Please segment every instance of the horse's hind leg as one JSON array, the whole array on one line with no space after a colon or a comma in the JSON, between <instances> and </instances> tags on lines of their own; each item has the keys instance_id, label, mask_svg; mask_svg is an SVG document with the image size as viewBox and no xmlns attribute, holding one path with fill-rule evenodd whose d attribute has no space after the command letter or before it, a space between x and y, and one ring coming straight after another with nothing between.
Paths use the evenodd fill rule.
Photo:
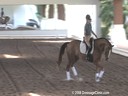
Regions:
<instances>
[{"instance_id":1,"label":"horse's hind leg","mask_svg":"<svg viewBox=\"0 0 128 96\"><path fill-rule=\"evenodd\" d=\"M69 62L66 68L66 75L67 79L65 80L72 80L70 73L70 69L72 64L71 62L71 58L69 54L68 55L68 62Z\"/></svg>"},{"instance_id":2,"label":"horse's hind leg","mask_svg":"<svg viewBox=\"0 0 128 96\"><path fill-rule=\"evenodd\" d=\"M72 69L74 76L77 76L78 74L75 67L72 65L75 63L69 62L66 68L66 72L67 80L72 80L70 73L70 67Z\"/></svg>"},{"instance_id":3,"label":"horse's hind leg","mask_svg":"<svg viewBox=\"0 0 128 96\"><path fill-rule=\"evenodd\" d=\"M78 59L75 55L72 59L71 68L73 73L75 77L78 76L77 70L76 69L74 65L78 60Z\"/></svg>"},{"instance_id":4,"label":"horse's hind leg","mask_svg":"<svg viewBox=\"0 0 128 96\"><path fill-rule=\"evenodd\" d=\"M69 63L66 68L66 72L67 80L72 80L70 73L70 68L71 68L75 77L79 75L78 74L75 67L70 65L70 63Z\"/></svg>"},{"instance_id":5,"label":"horse's hind leg","mask_svg":"<svg viewBox=\"0 0 128 96\"><path fill-rule=\"evenodd\" d=\"M71 68L73 72L74 76L77 76L78 74L75 67L73 65L72 68Z\"/></svg>"},{"instance_id":6,"label":"horse's hind leg","mask_svg":"<svg viewBox=\"0 0 128 96\"><path fill-rule=\"evenodd\" d=\"M75 67L74 66L74 65L78 59L76 58L74 57L76 56L70 56L68 53L68 58L69 62L66 68L66 72L67 80L72 80L70 73L70 67L72 69L74 76L77 76L78 74Z\"/></svg>"},{"instance_id":7,"label":"horse's hind leg","mask_svg":"<svg viewBox=\"0 0 128 96\"><path fill-rule=\"evenodd\" d=\"M76 56L73 63L72 62L73 66L72 64L71 67L73 73L75 77L75 80L79 81L83 81L83 79L79 77L76 69L74 65L77 61L78 59Z\"/></svg>"},{"instance_id":8,"label":"horse's hind leg","mask_svg":"<svg viewBox=\"0 0 128 96\"><path fill-rule=\"evenodd\" d=\"M70 73L70 65L71 67L70 63L69 63L66 68L66 78L67 76L66 80L72 80Z\"/></svg>"}]
</instances>

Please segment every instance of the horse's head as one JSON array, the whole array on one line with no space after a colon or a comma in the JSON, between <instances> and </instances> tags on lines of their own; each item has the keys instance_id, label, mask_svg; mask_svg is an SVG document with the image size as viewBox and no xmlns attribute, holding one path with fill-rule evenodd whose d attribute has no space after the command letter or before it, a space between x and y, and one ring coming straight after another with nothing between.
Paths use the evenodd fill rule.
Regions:
<instances>
[{"instance_id":1,"label":"horse's head","mask_svg":"<svg viewBox=\"0 0 128 96\"><path fill-rule=\"evenodd\" d=\"M7 24L8 21L9 23L10 17L8 16L2 16L4 17L0 17L0 24Z\"/></svg>"},{"instance_id":2,"label":"horse's head","mask_svg":"<svg viewBox=\"0 0 128 96\"><path fill-rule=\"evenodd\" d=\"M108 60L111 54L112 50L112 47L115 45L111 45L111 44L105 48L105 59Z\"/></svg>"},{"instance_id":3,"label":"horse's head","mask_svg":"<svg viewBox=\"0 0 128 96\"><path fill-rule=\"evenodd\" d=\"M105 38L97 38L99 39L95 39L95 47L94 47L97 52L97 55L98 53L100 57L101 55L101 59L108 60L112 51L112 49L113 45Z\"/></svg>"}]
</instances>

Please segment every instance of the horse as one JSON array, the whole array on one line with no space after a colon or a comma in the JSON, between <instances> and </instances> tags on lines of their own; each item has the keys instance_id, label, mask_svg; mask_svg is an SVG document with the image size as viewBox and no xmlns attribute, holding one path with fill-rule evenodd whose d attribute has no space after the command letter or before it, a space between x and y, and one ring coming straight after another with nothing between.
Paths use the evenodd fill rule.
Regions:
<instances>
[{"instance_id":1,"label":"horse","mask_svg":"<svg viewBox=\"0 0 128 96\"><path fill-rule=\"evenodd\" d=\"M5 24L7 27L7 22L9 22L10 18L9 16L2 16L4 17L0 17L0 24Z\"/></svg>"},{"instance_id":2,"label":"horse","mask_svg":"<svg viewBox=\"0 0 128 96\"><path fill-rule=\"evenodd\" d=\"M59 67L62 62L62 58L66 48L68 60L68 63L66 67L66 76L67 78L65 79L69 81L72 80L70 73L70 70L71 68L75 77L78 77L78 74L76 69L74 65L79 59L81 59L85 61L88 61L86 58L87 58L87 55L80 52L80 43L83 41L77 40L71 40L73 41L63 43L61 47L60 48L58 59L57 64L58 62L58 65ZM91 62L96 65L95 81L98 82L100 81L103 76L104 72L104 68L101 64L101 60L103 56L105 60L103 61L107 61L109 58L112 51L112 49L113 45L106 39L105 38L101 38L95 39L91 38L90 41L91 43L93 40L93 45L91 46L94 46L93 49L91 56L92 58L93 59L89 60L89 62Z\"/></svg>"}]
</instances>

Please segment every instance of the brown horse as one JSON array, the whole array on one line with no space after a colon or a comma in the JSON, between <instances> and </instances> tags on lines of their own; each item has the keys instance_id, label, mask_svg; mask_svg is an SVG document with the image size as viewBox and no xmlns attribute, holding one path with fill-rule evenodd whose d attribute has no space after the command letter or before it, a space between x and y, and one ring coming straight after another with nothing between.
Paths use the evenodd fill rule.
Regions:
<instances>
[{"instance_id":1,"label":"brown horse","mask_svg":"<svg viewBox=\"0 0 128 96\"><path fill-rule=\"evenodd\" d=\"M66 72L67 80L71 80L72 79L70 75L70 68L72 69L74 76L78 76L78 74L74 66L75 63L80 59L86 60L87 62L86 57L87 57L86 54L81 53L80 50L80 45L81 41L79 40L72 40L74 41L64 43L61 47L60 50L58 60L57 62L59 67L62 61L62 57L65 51L66 48L68 59L68 63L66 68ZM92 59L93 60L89 61L96 65L96 71L95 78L96 82L99 82L102 77L104 73L104 68L101 64L100 62L101 62L102 57L105 57L105 60L109 60L108 59L111 53L113 45L111 45L111 44L107 39L103 38L99 38L94 40L92 38L91 41L93 41L94 47L92 55L91 54ZM83 57L84 55L84 59Z\"/></svg>"},{"instance_id":2,"label":"brown horse","mask_svg":"<svg viewBox=\"0 0 128 96\"><path fill-rule=\"evenodd\" d=\"M2 16L4 17L0 17L0 24L6 24L6 26L8 21L9 23L10 17L8 16Z\"/></svg>"}]
</instances>

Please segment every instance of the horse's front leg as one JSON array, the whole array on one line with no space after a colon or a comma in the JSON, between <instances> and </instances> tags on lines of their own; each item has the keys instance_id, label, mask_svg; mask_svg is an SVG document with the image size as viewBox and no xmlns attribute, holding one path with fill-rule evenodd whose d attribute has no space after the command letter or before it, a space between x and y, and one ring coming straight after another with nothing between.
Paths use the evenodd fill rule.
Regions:
<instances>
[{"instance_id":1,"label":"horse's front leg","mask_svg":"<svg viewBox=\"0 0 128 96\"><path fill-rule=\"evenodd\" d=\"M100 80L103 76L104 72L103 66L99 65L99 63L97 63L96 66L96 71L95 78L96 82L100 82Z\"/></svg>"},{"instance_id":2,"label":"horse's front leg","mask_svg":"<svg viewBox=\"0 0 128 96\"><path fill-rule=\"evenodd\" d=\"M95 77L95 81L98 82L100 81L99 72L99 68L96 64L96 70Z\"/></svg>"},{"instance_id":3,"label":"horse's front leg","mask_svg":"<svg viewBox=\"0 0 128 96\"><path fill-rule=\"evenodd\" d=\"M104 69L100 70L99 74L99 78L102 78L104 74L104 70L102 70Z\"/></svg>"}]
</instances>

